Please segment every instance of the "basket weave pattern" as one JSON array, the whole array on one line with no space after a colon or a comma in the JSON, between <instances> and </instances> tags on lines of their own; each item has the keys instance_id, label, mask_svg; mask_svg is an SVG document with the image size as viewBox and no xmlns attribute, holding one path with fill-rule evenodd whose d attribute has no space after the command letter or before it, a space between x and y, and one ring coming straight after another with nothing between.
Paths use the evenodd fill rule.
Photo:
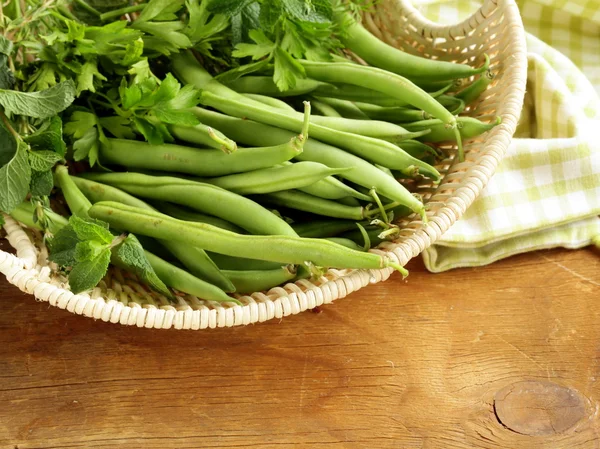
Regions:
<instances>
[{"instance_id":1,"label":"basket weave pattern","mask_svg":"<svg viewBox=\"0 0 600 449\"><path fill-rule=\"evenodd\" d=\"M445 60L479 64L485 52L491 59L491 68L496 77L478 104L466 110L468 114L485 121L500 116L503 123L481 137L465 142L465 161L460 163L455 159L455 148L449 147L451 156L436 166L444 177L437 186L422 180L414 188L423 196L428 208L429 225L425 227L417 216L412 216L401 222L402 230L398 241L383 243L375 252L385 251L388 256L403 265L433 243L461 216L490 179L509 145L521 111L526 81L526 55L524 31L517 7L513 0L489 0L468 20L453 26L442 26L426 20L405 0L385 0L363 18L366 27L379 38L405 51ZM55 272L47 260L47 251L35 231L26 230L9 217L5 217L7 238L17 255L0 251L0 272L6 276L9 282L38 299L74 313L110 322L152 328L199 329L245 325L298 313L341 298L368 285L386 280L392 273L392 269L372 270L330 270L318 281L303 280L247 296L237 296L244 306L213 303L182 294L175 304L152 292L127 274L113 269L93 292L75 295L70 292L65 278Z\"/></svg>"}]
</instances>

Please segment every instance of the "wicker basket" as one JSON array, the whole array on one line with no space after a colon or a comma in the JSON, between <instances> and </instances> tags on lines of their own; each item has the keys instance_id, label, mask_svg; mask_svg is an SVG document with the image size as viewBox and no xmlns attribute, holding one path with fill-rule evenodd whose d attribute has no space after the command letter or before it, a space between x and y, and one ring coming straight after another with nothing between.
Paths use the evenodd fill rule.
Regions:
<instances>
[{"instance_id":1,"label":"wicker basket","mask_svg":"<svg viewBox=\"0 0 600 449\"><path fill-rule=\"evenodd\" d=\"M502 124L480 138L471 140L465 144L466 160L460 163L452 156L437 166L444 177L438 186L423 182L415 187L428 204L429 225L425 228L416 216L404 221L400 238L395 243L384 243L377 251L384 251L403 264L420 253L444 233L465 211L489 180L511 141L521 111L527 75L524 31L518 9L513 0L489 0L468 20L453 26L440 26L425 19L405 0L387 0L380 3L375 11L366 16L364 21L368 29L383 40L406 51L441 59L462 62L480 61L483 53L490 55L492 69L497 76L479 104L468 111L469 115L483 119L501 116ZM317 282L301 281L261 293L238 297L244 306L212 303L188 296L179 296L179 304L168 303L167 299L150 292L133 278L117 270L111 270L100 286L87 294L74 295L66 289L66 280L53 272L46 260L47 252L34 232L25 229L7 216L5 228L9 242L16 251L16 256L0 250L0 272L6 275L9 282L38 299L74 313L110 322L152 328L199 329L245 325L298 313L341 298L368 285L386 280L393 270L331 270Z\"/></svg>"}]
</instances>

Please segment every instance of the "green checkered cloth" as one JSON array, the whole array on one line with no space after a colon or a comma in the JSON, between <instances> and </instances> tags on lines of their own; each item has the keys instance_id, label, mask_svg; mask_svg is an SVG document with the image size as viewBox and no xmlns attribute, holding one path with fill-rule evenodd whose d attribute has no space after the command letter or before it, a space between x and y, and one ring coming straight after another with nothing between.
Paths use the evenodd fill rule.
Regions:
<instances>
[{"instance_id":1,"label":"green checkered cloth","mask_svg":"<svg viewBox=\"0 0 600 449\"><path fill-rule=\"evenodd\" d=\"M482 266L518 253L554 247L579 248L600 242L600 97L600 0L525 0L519 2L527 34L529 70L525 104L514 140L505 157L485 189L463 216L441 239L422 254L428 271L439 272L459 267ZM427 18L445 23L455 23L469 16L481 3L468 0L431 1L416 0L418 7Z\"/></svg>"}]
</instances>

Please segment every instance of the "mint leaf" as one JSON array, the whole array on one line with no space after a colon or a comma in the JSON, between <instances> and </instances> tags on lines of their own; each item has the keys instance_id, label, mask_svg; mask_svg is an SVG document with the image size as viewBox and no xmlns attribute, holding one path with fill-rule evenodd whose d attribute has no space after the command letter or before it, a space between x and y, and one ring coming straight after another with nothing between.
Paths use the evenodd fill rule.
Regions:
<instances>
[{"instance_id":1,"label":"mint leaf","mask_svg":"<svg viewBox=\"0 0 600 449\"><path fill-rule=\"evenodd\" d=\"M15 78L13 74L8 65L8 56L4 54L0 54L0 89L11 89L15 82Z\"/></svg>"},{"instance_id":2,"label":"mint leaf","mask_svg":"<svg viewBox=\"0 0 600 449\"><path fill-rule=\"evenodd\" d=\"M168 297L172 297L172 294L166 286L155 273L146 256L143 248L140 242L133 234L129 234L123 243L117 249L116 254L113 252L114 257L127 269L134 273L152 289Z\"/></svg>"},{"instance_id":3,"label":"mint leaf","mask_svg":"<svg viewBox=\"0 0 600 449\"><path fill-rule=\"evenodd\" d=\"M257 0L213 0L209 2L208 8L212 13L217 14L223 14L231 17L240 13L244 8L250 4L255 2Z\"/></svg>"},{"instance_id":4,"label":"mint leaf","mask_svg":"<svg viewBox=\"0 0 600 449\"><path fill-rule=\"evenodd\" d=\"M32 171L30 186L31 195L36 196L48 196L51 194L53 186L53 177L51 171L45 171L41 172L37 171Z\"/></svg>"},{"instance_id":5,"label":"mint leaf","mask_svg":"<svg viewBox=\"0 0 600 449\"><path fill-rule=\"evenodd\" d=\"M80 240L85 241L89 240L96 241L106 244L112 243L114 237L108 229L108 225L106 223L96 220L86 220L76 216L70 216L69 222L77 236Z\"/></svg>"},{"instance_id":6,"label":"mint leaf","mask_svg":"<svg viewBox=\"0 0 600 449\"><path fill-rule=\"evenodd\" d=\"M75 252L75 258L77 262L89 261L98 258L103 251L108 248L108 245L100 243L94 240L89 241L81 241L76 245Z\"/></svg>"},{"instance_id":7,"label":"mint leaf","mask_svg":"<svg viewBox=\"0 0 600 449\"><path fill-rule=\"evenodd\" d=\"M37 118L48 118L55 115L64 110L72 103L76 95L76 90L73 80L68 80L43 91L33 92L21 92L3 89L0 89L0 104L4 107L6 114L16 115L20 115Z\"/></svg>"},{"instance_id":8,"label":"mint leaf","mask_svg":"<svg viewBox=\"0 0 600 449\"><path fill-rule=\"evenodd\" d=\"M31 169L40 172L51 170L54 165L63 158L58 154L52 151L29 151L29 162Z\"/></svg>"},{"instance_id":9,"label":"mint leaf","mask_svg":"<svg viewBox=\"0 0 600 449\"><path fill-rule=\"evenodd\" d=\"M17 148L15 153L11 160L0 169L0 210L9 213L25 199L29 191L29 187L31 178L31 169L28 162L28 157L27 144L21 141L17 144Z\"/></svg>"},{"instance_id":10,"label":"mint leaf","mask_svg":"<svg viewBox=\"0 0 600 449\"><path fill-rule=\"evenodd\" d=\"M97 257L91 260L76 263L70 273L68 278L71 290L74 294L77 294L94 288L102 279L106 274L110 262L111 254L110 249L105 248Z\"/></svg>"},{"instance_id":11,"label":"mint leaf","mask_svg":"<svg viewBox=\"0 0 600 449\"><path fill-rule=\"evenodd\" d=\"M71 225L67 225L58 231L48 243L49 255L49 260L57 264L62 267L68 267L73 266L76 262L75 254L76 250L76 246L79 242L79 240Z\"/></svg>"},{"instance_id":12,"label":"mint leaf","mask_svg":"<svg viewBox=\"0 0 600 449\"><path fill-rule=\"evenodd\" d=\"M34 134L24 137L24 139L34 150L42 150L53 151L61 156L64 156L66 152L66 146L63 140L62 132L63 130L62 120L58 116L54 116L50 120L45 122Z\"/></svg>"}]
</instances>

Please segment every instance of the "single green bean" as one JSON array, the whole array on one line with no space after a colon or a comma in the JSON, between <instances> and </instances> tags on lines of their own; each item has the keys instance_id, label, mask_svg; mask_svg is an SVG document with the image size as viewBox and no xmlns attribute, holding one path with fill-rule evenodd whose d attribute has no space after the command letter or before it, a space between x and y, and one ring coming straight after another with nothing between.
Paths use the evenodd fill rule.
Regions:
<instances>
[{"instance_id":1,"label":"single green bean","mask_svg":"<svg viewBox=\"0 0 600 449\"><path fill-rule=\"evenodd\" d=\"M336 117L341 118L342 116L335 108L328 104L315 99L311 99L311 104L315 110L319 113L324 116L331 117Z\"/></svg>"},{"instance_id":2,"label":"single green bean","mask_svg":"<svg viewBox=\"0 0 600 449\"><path fill-rule=\"evenodd\" d=\"M285 91L280 91L274 82L272 76L246 76L231 82L224 82L225 85L239 93L257 94L272 97L280 97L301 96L312 92L319 87L331 86L325 83L309 79L297 79L296 86Z\"/></svg>"},{"instance_id":3,"label":"single green bean","mask_svg":"<svg viewBox=\"0 0 600 449\"><path fill-rule=\"evenodd\" d=\"M272 107L277 109L281 109L290 112L295 112L295 109L291 106L283 101L276 99L276 98L263 95L245 93L244 96L251 99L262 103L267 106Z\"/></svg>"},{"instance_id":4,"label":"single green bean","mask_svg":"<svg viewBox=\"0 0 600 449\"><path fill-rule=\"evenodd\" d=\"M453 131L448 129L446 125L439 120L431 119L404 125L409 129L416 131L429 129L431 132L418 139L423 141L432 142L451 141L454 137ZM469 117L458 117L458 128L462 137L466 139L478 136L492 129L501 123L501 117L498 116L494 122L489 123L485 123L477 119Z\"/></svg>"},{"instance_id":5,"label":"single green bean","mask_svg":"<svg viewBox=\"0 0 600 449\"><path fill-rule=\"evenodd\" d=\"M424 143L416 140L406 140L401 143L403 150L410 154L414 157L420 159L428 158L433 157L434 159L443 156L439 151Z\"/></svg>"},{"instance_id":6,"label":"single green bean","mask_svg":"<svg viewBox=\"0 0 600 449\"><path fill-rule=\"evenodd\" d=\"M359 200L357 198L348 196L338 199L337 201L341 204L348 206L360 206L361 204ZM368 201L372 201L372 198L371 200Z\"/></svg>"},{"instance_id":7,"label":"single green bean","mask_svg":"<svg viewBox=\"0 0 600 449\"><path fill-rule=\"evenodd\" d=\"M217 286L225 291L233 292L235 287L220 271L216 265L202 249L193 247L184 243L168 240L162 240L159 243L178 259L190 273ZM134 207L150 210L155 210L152 206L141 200L115 187L99 183L88 179L76 177L71 177L72 181L91 203L95 203L103 201L113 201Z\"/></svg>"},{"instance_id":8,"label":"single green bean","mask_svg":"<svg viewBox=\"0 0 600 449\"><path fill-rule=\"evenodd\" d=\"M219 176L264 168L290 159L301 153L302 149L295 139L291 140L284 144L270 147L239 149L230 155L218 150L203 150L172 144L152 145L144 142L120 139L108 139L111 145L104 146L100 152L101 161L106 164L115 164L130 168L167 171L190 174L198 176ZM190 129L186 127L174 126L171 130L176 137L185 140L181 135ZM197 133L194 126L194 143L197 143L196 136L202 133Z\"/></svg>"},{"instance_id":9,"label":"single green bean","mask_svg":"<svg viewBox=\"0 0 600 449\"><path fill-rule=\"evenodd\" d=\"M363 251L365 250L363 246L358 245L355 241L346 238L338 237L329 237L324 240L327 240L338 244L357 251Z\"/></svg>"},{"instance_id":10,"label":"single green bean","mask_svg":"<svg viewBox=\"0 0 600 449\"><path fill-rule=\"evenodd\" d=\"M118 173L84 173L85 178L111 185L134 195L161 201L167 201L189 207L221 218L239 226L253 234L280 235L297 236L292 228L283 220L253 201L236 194L212 185L178 178L149 176L137 173Z\"/></svg>"},{"instance_id":11,"label":"single green bean","mask_svg":"<svg viewBox=\"0 0 600 449\"><path fill-rule=\"evenodd\" d=\"M489 58L486 57L486 62L483 67L476 68L466 65L424 58L397 49L378 39L368 31L348 13L338 15L337 21L343 21L346 32L339 35L346 47L370 64L380 68L412 79L432 81L464 78L486 71L489 65Z\"/></svg>"},{"instance_id":12,"label":"single green bean","mask_svg":"<svg viewBox=\"0 0 600 449\"><path fill-rule=\"evenodd\" d=\"M430 116L423 111L404 107L384 107L372 104L357 102L356 104L359 109L373 119L381 120L385 120L398 123L418 121L430 118Z\"/></svg>"},{"instance_id":13,"label":"single green bean","mask_svg":"<svg viewBox=\"0 0 600 449\"><path fill-rule=\"evenodd\" d=\"M476 80L468 86L456 94L456 97L462 100L468 105L472 103L478 99L488 87L494 79L494 74L490 71L488 71L484 74L483 74Z\"/></svg>"},{"instance_id":14,"label":"single green bean","mask_svg":"<svg viewBox=\"0 0 600 449\"><path fill-rule=\"evenodd\" d=\"M242 234L247 232L240 227L220 218L211 215L203 214L194 210L168 202L159 201L154 203L155 207L158 211L175 218L186 221L205 223L233 232Z\"/></svg>"},{"instance_id":15,"label":"single green bean","mask_svg":"<svg viewBox=\"0 0 600 449\"><path fill-rule=\"evenodd\" d=\"M347 231L356 229L356 222L349 220L314 220L302 223L292 224L293 227L299 236L307 238L320 238L333 237Z\"/></svg>"},{"instance_id":16,"label":"single green bean","mask_svg":"<svg viewBox=\"0 0 600 449\"><path fill-rule=\"evenodd\" d=\"M361 157L378 163L385 164L394 169L404 170L410 167L419 169L419 173L437 180L440 176L436 169L409 155L393 144L382 140L329 128L314 123L316 118L314 117L310 126L310 131L313 137L321 141L340 147ZM262 107L257 108L252 105L239 102L228 98L216 96L210 92L203 91L202 96L202 103L231 115L241 118L246 118L292 131L299 125L298 118L272 110L267 110ZM328 117L319 117L323 119L336 119ZM368 124L376 122L364 121Z\"/></svg>"},{"instance_id":17,"label":"single green bean","mask_svg":"<svg viewBox=\"0 0 600 449\"><path fill-rule=\"evenodd\" d=\"M222 270L247 271L256 271L275 270L282 267L281 263L262 260L244 258L226 255L207 251L212 260L214 260L218 267Z\"/></svg>"},{"instance_id":18,"label":"single green bean","mask_svg":"<svg viewBox=\"0 0 600 449\"><path fill-rule=\"evenodd\" d=\"M285 266L271 270L260 270L242 271L224 270L224 274L228 277L235 286L238 293L251 293L265 291L290 281L296 277L297 271L294 265L287 265Z\"/></svg>"},{"instance_id":19,"label":"single green bean","mask_svg":"<svg viewBox=\"0 0 600 449\"><path fill-rule=\"evenodd\" d=\"M276 192L256 197L258 201L311 213L328 217L361 220L365 218L363 207L350 207L333 201L320 198L299 191L289 190L288 191Z\"/></svg>"},{"instance_id":20,"label":"single green bean","mask_svg":"<svg viewBox=\"0 0 600 449\"><path fill-rule=\"evenodd\" d=\"M91 206L90 216L107 222L116 228L125 229L135 233L157 238L179 240L211 251L229 255L298 265L310 261L318 266L339 268L372 269L392 267L406 274L406 270L387 258L374 253L365 253L352 250L332 242L288 236L273 236L241 235L220 229L207 224L186 222L172 218L160 213L126 206L119 203L102 202Z\"/></svg>"},{"instance_id":21,"label":"single green bean","mask_svg":"<svg viewBox=\"0 0 600 449\"><path fill-rule=\"evenodd\" d=\"M257 194L261 194L293 189L309 186L329 176L339 174L352 169L344 168L331 169L322 164L315 162L305 161L279 167L275 167L221 177L205 179L204 182L214 185L241 195Z\"/></svg>"},{"instance_id":22,"label":"single green bean","mask_svg":"<svg viewBox=\"0 0 600 449\"><path fill-rule=\"evenodd\" d=\"M370 189L375 188L378 193L408 206L424 217L424 208L418 200L399 183L387 177L382 177L377 169L371 164L362 159L337 148L312 139L305 144L303 153L299 155L297 159L319 162L330 167L352 167L356 169L340 175L347 179ZM236 140L251 144L251 142L260 142L273 144L290 139L290 132L282 129L248 120L230 117L219 113L205 110L201 108L195 108L194 112L202 122L214 126L219 125L220 129L225 129L228 134L234 136Z\"/></svg>"},{"instance_id":23,"label":"single green bean","mask_svg":"<svg viewBox=\"0 0 600 449\"><path fill-rule=\"evenodd\" d=\"M442 105L427 93L406 78L377 68L364 66L356 64L330 63L317 62L304 60L298 60L305 70L307 75L315 79L326 82L345 83L366 87L405 101L439 119L454 130L458 147L460 160L464 160L461 137L456 125L456 118Z\"/></svg>"},{"instance_id":24,"label":"single green bean","mask_svg":"<svg viewBox=\"0 0 600 449\"><path fill-rule=\"evenodd\" d=\"M239 301L229 296L219 288L207 282L195 277L191 274L161 259L152 253L145 251L145 254L156 274L167 286L205 300L221 302L229 302L241 304Z\"/></svg>"},{"instance_id":25,"label":"single green bean","mask_svg":"<svg viewBox=\"0 0 600 449\"><path fill-rule=\"evenodd\" d=\"M66 166L60 165L55 168L54 175L55 185L60 188L72 214L80 218L89 219L88 211L91 206L90 202L78 188L69 174Z\"/></svg>"},{"instance_id":26,"label":"single green bean","mask_svg":"<svg viewBox=\"0 0 600 449\"><path fill-rule=\"evenodd\" d=\"M209 148L221 150L226 153L234 153L237 149L237 144L219 131L202 124L196 125L197 132L196 137L197 135L196 144L199 146L205 146Z\"/></svg>"},{"instance_id":27,"label":"single green bean","mask_svg":"<svg viewBox=\"0 0 600 449\"><path fill-rule=\"evenodd\" d=\"M354 103L350 101L333 98L323 97L318 96L313 97L323 103L327 104L332 107L342 115L343 117L352 119L368 120L372 118L366 114Z\"/></svg>"},{"instance_id":28,"label":"single green bean","mask_svg":"<svg viewBox=\"0 0 600 449\"><path fill-rule=\"evenodd\" d=\"M465 102L459 98L455 96L447 95L443 95L439 97L438 96L438 100L448 111L454 115L457 115L463 111L465 107Z\"/></svg>"}]
</instances>

